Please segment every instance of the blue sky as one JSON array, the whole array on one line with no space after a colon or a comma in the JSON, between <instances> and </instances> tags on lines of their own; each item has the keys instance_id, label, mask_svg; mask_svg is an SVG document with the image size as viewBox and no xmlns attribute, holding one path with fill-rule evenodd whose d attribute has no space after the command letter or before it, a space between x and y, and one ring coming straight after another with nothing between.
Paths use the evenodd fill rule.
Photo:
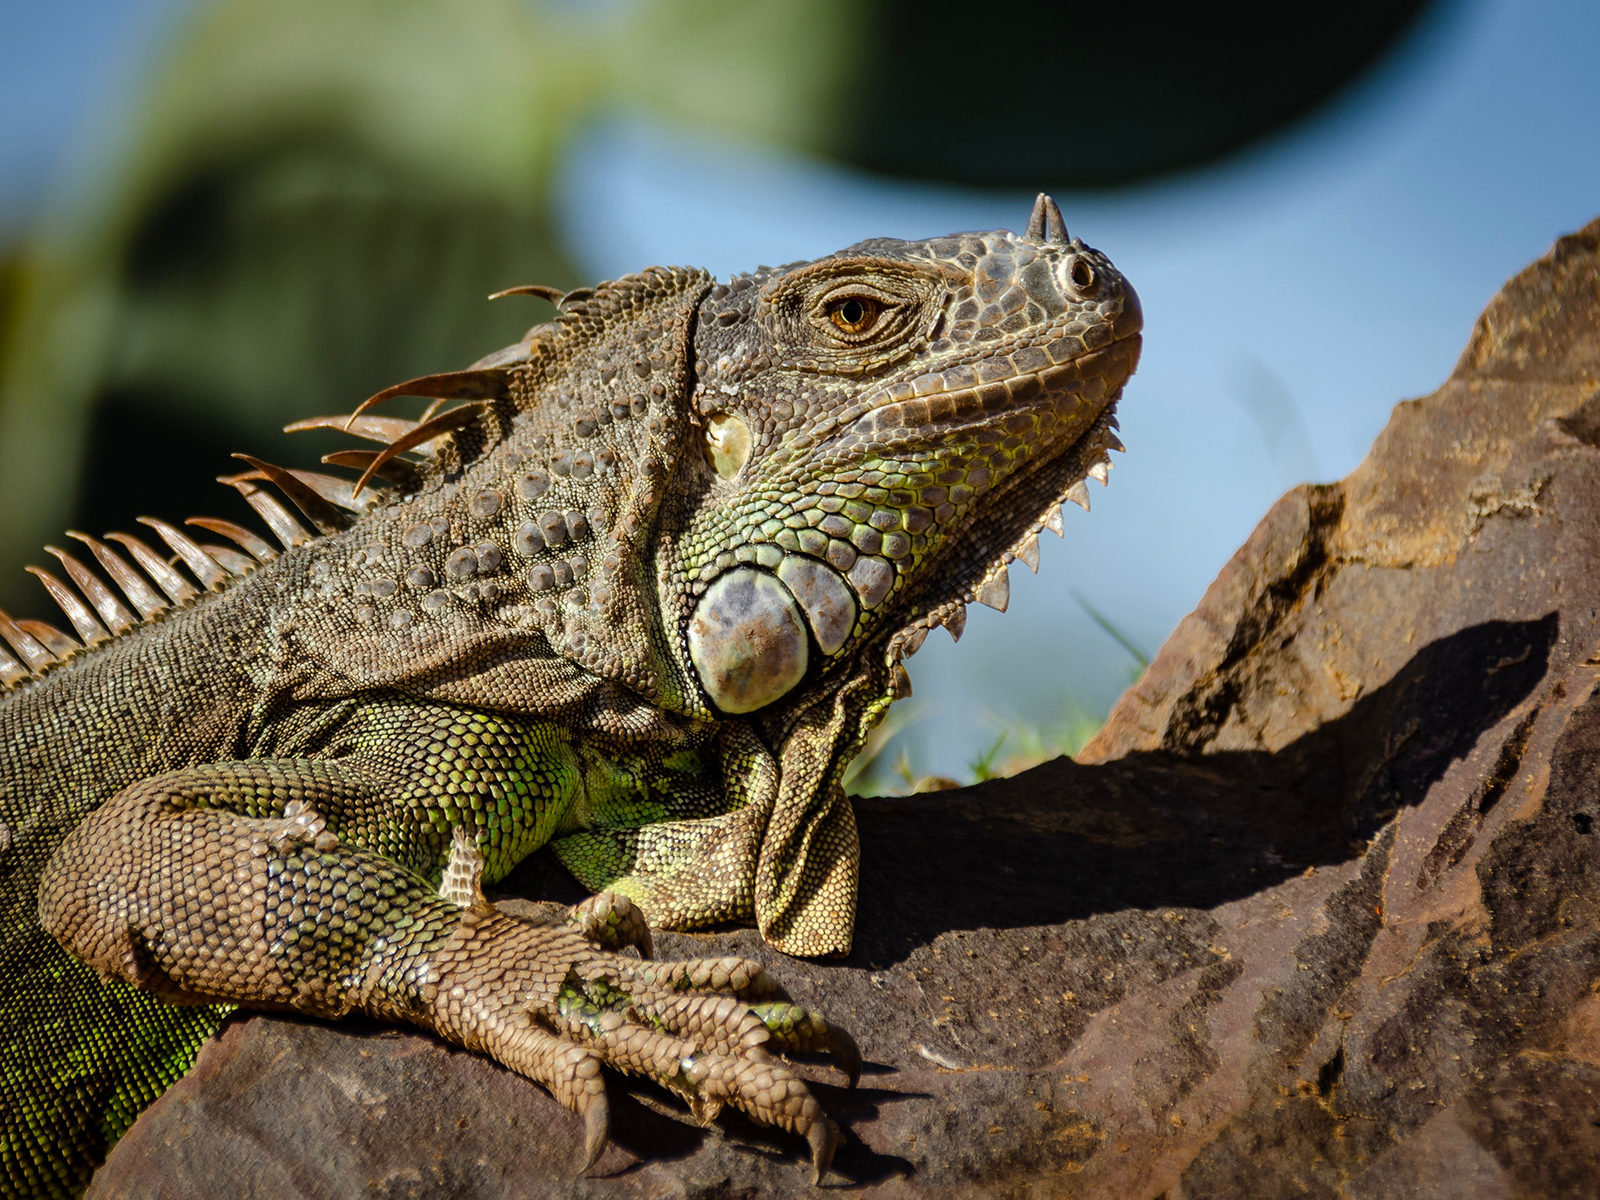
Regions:
<instances>
[{"instance_id":1,"label":"blue sky","mask_svg":"<svg viewBox=\"0 0 1600 1200\"><path fill-rule=\"evenodd\" d=\"M152 58L192 0L0 0L0 189L0 229L16 226L60 194L67 178L95 152L96 147L116 134L118 112L132 100Z\"/></svg>"},{"instance_id":2,"label":"blue sky","mask_svg":"<svg viewBox=\"0 0 1600 1200\"><path fill-rule=\"evenodd\" d=\"M1356 465L1398 400L1431 392L1448 374L1481 307L1508 276L1600 212L1600 11L1584 0L1469 0L1425 25L1366 82L1315 121L1224 166L1113 195L1057 192L1072 232L1106 251L1139 289L1147 315L1146 355L1121 407L1126 454L1088 516L1069 506L1064 544L1047 538L1039 577L1014 567L1011 611L1003 617L975 607L960 647L935 634L911 664L920 717L905 735L918 770L959 774L1009 720L1050 726L1071 703L1102 709L1128 681L1129 657L1083 613L1076 592L1153 651L1275 498L1301 479L1336 479ZM706 139L625 111L595 125L562 169L560 218L584 265L603 277L655 262L701 263L720 273L824 253L869 235L915 236L1023 223L1032 194L958 190L874 179L807 159ZM8 47L0 57L0 221L24 219L92 152L185 0L79 0L61 6L4 2Z\"/></svg>"}]
</instances>

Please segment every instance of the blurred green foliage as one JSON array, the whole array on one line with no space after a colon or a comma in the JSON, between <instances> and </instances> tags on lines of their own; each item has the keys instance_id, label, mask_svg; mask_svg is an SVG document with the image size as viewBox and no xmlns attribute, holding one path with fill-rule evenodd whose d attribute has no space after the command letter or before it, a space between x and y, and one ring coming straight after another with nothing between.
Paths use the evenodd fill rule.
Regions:
<instances>
[{"instance_id":1,"label":"blurred green foliage","mask_svg":"<svg viewBox=\"0 0 1600 1200\"><path fill-rule=\"evenodd\" d=\"M993 714L979 714L980 724L994 730L993 739L969 764L960 778L930 775L907 748L903 735L917 723L920 710L905 702L893 708L846 773L844 787L851 795L899 795L964 786L996 778L1006 778L1061 756L1075 756L1104 723L1104 712L1089 710L1070 695L1063 698L1061 710L1054 722L1040 723L1003 719Z\"/></svg>"},{"instance_id":2,"label":"blurred green foliage","mask_svg":"<svg viewBox=\"0 0 1600 1200\"><path fill-rule=\"evenodd\" d=\"M873 733L844 776L844 787L851 795L897 795L956 787L1011 776L1061 756L1074 757L1104 724L1105 712L1090 708L1070 692L1063 696L1056 720L1045 724L1005 719L994 713L980 714L976 720L995 731L993 739L968 765L964 778L937 777L919 769L902 736L928 711L914 699L896 705ZM1074 597L1090 617L1129 655L1127 682L1133 684L1149 664L1152 656L1127 632L1074 591Z\"/></svg>"}]
</instances>

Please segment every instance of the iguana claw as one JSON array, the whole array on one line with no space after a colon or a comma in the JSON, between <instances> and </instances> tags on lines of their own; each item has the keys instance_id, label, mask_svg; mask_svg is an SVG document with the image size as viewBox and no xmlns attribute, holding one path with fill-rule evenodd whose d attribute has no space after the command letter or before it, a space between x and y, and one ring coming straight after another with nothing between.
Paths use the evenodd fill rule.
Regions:
<instances>
[{"instance_id":1,"label":"iguana claw","mask_svg":"<svg viewBox=\"0 0 1600 1200\"><path fill-rule=\"evenodd\" d=\"M737 958L657 963L611 950L619 928L634 929L637 911L623 898L601 897L573 916L600 929L602 945L567 926L534 925L492 910L468 910L452 940L434 956L438 971L431 1023L441 1034L492 1055L538 1082L585 1122L585 1172L597 1161L607 1138L607 1109L601 1067L606 1066L653 1080L682 1099L695 1119L707 1123L726 1107L809 1139L817 1177L827 1168L840 1135L802 1079L773 1051L827 1052L853 1083L861 1060L852 1039L812 1012L774 995L782 993L758 964Z\"/></svg>"},{"instance_id":2,"label":"iguana claw","mask_svg":"<svg viewBox=\"0 0 1600 1200\"><path fill-rule=\"evenodd\" d=\"M578 1175L587 1174L597 1163L609 1140L609 1104L603 1091L598 1102L592 1103L584 1113L585 1131L585 1142L584 1159Z\"/></svg>"},{"instance_id":3,"label":"iguana claw","mask_svg":"<svg viewBox=\"0 0 1600 1200\"><path fill-rule=\"evenodd\" d=\"M813 1185L819 1184L830 1166L835 1153L842 1140L842 1135L832 1121L825 1117L812 1127L807 1136L811 1151L813 1173L811 1181Z\"/></svg>"},{"instance_id":4,"label":"iguana claw","mask_svg":"<svg viewBox=\"0 0 1600 1200\"><path fill-rule=\"evenodd\" d=\"M836 1026L830 1026L828 1052L836 1068L846 1076L848 1086L852 1089L857 1086L861 1072L862 1060L858 1046L851 1035Z\"/></svg>"}]
</instances>

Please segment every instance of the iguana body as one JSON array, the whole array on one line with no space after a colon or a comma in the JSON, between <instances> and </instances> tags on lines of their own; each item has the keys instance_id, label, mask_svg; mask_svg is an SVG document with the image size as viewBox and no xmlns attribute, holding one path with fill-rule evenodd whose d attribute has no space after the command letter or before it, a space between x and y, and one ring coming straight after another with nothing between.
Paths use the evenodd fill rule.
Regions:
<instances>
[{"instance_id":1,"label":"iguana body","mask_svg":"<svg viewBox=\"0 0 1600 1200\"><path fill-rule=\"evenodd\" d=\"M41 624L0 619L0 770L0 1183L8 1194L73 1193L138 1110L177 1076L231 1005L412 1021L534 1077L588 1121L592 1153L605 1137L604 1064L657 1078L705 1115L727 1103L809 1138L820 1171L837 1131L772 1050L827 1050L851 1070L849 1039L785 999L758 966L731 960L658 964L620 951L646 940L637 915L669 928L752 920L775 947L808 956L849 950L858 854L841 772L904 683L900 661L936 623L958 632L967 600L1003 605L1006 562L1037 555L1035 535L1088 473L1102 477L1114 402L1138 355L1138 302L1104 257L1069 239L1043 196L1027 232L864 243L831 258L715 283L701 271L655 269L561 299L558 318L472 368L389 391L466 402L418 425L357 414L349 426L385 447L331 458L393 482L381 490L267 466L234 480L286 548L224 522L200 522L240 547L202 546L155 522L199 589L138 539L85 543L115 588L70 554L47 580L86 647ZM496 912L479 890L546 842L597 896L565 923L537 926ZM274 481L316 527L308 530L255 484Z\"/></svg>"}]
</instances>

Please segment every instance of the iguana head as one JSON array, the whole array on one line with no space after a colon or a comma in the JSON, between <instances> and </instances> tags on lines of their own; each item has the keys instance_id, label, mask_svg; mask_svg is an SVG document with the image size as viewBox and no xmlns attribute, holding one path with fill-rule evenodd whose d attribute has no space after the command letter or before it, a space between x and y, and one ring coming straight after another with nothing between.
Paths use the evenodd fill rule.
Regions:
<instances>
[{"instance_id":1,"label":"iguana head","mask_svg":"<svg viewBox=\"0 0 1600 1200\"><path fill-rule=\"evenodd\" d=\"M1041 195L1027 233L983 232L918 241L872 239L817 261L744 275L714 286L700 305L693 337L694 383L689 405L699 449L679 469L685 483L663 513L656 566L665 612L676 617L684 655L711 705L725 714L749 713L769 706L868 643L881 641L893 657L915 648L934 622L960 632L966 601L1005 606L1005 565L1016 556L1036 565L1038 530L1059 523L1059 506L1090 472L1103 476L1107 448L1117 448L1112 409L1139 356L1142 318L1137 297L1104 255L1067 235L1054 203Z\"/></svg>"}]
</instances>

